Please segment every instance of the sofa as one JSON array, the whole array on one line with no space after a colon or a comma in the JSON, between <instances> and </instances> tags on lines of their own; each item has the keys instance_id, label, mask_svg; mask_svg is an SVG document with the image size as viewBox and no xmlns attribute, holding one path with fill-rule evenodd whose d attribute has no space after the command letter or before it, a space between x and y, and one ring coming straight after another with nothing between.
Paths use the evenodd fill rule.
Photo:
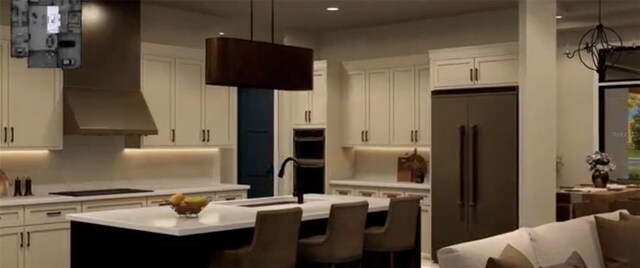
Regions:
<instances>
[{"instance_id":1,"label":"sofa","mask_svg":"<svg viewBox=\"0 0 640 268\"><path fill-rule=\"evenodd\" d=\"M579 253L589 268L605 268L600 247L594 216L615 220L619 220L620 212L628 213L625 209L612 212L577 218L569 221L552 223L533 228L521 228L512 232L480 240L455 245L443 248L438 251L438 263L441 268L470 268L475 267L484 268L489 257L498 257L505 247L509 244L524 254L535 267L544 267L562 263L575 251Z\"/></svg>"}]
</instances>

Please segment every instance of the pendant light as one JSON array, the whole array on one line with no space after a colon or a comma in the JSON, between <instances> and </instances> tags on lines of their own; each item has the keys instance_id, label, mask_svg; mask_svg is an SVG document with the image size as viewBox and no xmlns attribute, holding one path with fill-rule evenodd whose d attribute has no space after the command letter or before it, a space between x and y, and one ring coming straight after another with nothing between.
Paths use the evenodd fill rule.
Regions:
<instances>
[{"instance_id":1,"label":"pendant light","mask_svg":"<svg viewBox=\"0 0 640 268\"><path fill-rule=\"evenodd\" d=\"M578 44L578 48L573 51L566 51L565 54L567 58L572 59L577 55L584 66L589 69L597 72L603 75L608 67L614 65L620 57L620 53L615 53L615 49L623 47L622 37L613 29L602 24L602 0L598 0L599 7L598 14L598 24L593 28L584 33Z\"/></svg>"},{"instance_id":2,"label":"pendant light","mask_svg":"<svg viewBox=\"0 0 640 268\"><path fill-rule=\"evenodd\" d=\"M313 90L313 50L305 48L276 44L274 32L275 16L274 0L271 0L271 42L262 42L253 40L254 35L253 26L253 0L250 0L250 40L222 37L206 38L206 84L211 85L233 86L240 88L253 88L287 90Z\"/></svg>"}]
</instances>

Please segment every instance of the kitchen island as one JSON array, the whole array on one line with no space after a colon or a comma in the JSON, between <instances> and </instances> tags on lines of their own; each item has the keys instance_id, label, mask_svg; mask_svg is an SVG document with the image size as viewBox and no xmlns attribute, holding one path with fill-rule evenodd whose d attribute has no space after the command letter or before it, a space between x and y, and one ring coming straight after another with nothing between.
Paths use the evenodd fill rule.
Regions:
<instances>
[{"instance_id":1,"label":"kitchen island","mask_svg":"<svg viewBox=\"0 0 640 268\"><path fill-rule=\"evenodd\" d=\"M384 225L390 199L310 194L305 196L305 204L297 205L291 196L219 202L209 204L197 218L178 217L169 207L142 208L66 215L71 222L71 267L208 267L212 253L221 250L238 248L249 244L252 238L254 224L257 211L281 209L299 206L303 211L300 238L324 234L331 205L365 200L369 202L369 213L367 217L367 226L380 226ZM396 267L420 267L420 228L417 228L415 249L395 255ZM388 263L387 255L376 256L366 253L363 259L363 267L369 267L373 259L381 262Z\"/></svg>"}]
</instances>

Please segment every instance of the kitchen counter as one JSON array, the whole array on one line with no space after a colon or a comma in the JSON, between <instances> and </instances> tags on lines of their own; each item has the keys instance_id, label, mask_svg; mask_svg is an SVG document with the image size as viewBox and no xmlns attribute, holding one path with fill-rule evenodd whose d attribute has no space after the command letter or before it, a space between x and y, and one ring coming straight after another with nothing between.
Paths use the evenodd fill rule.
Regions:
<instances>
[{"instance_id":1,"label":"kitchen counter","mask_svg":"<svg viewBox=\"0 0 640 268\"><path fill-rule=\"evenodd\" d=\"M170 195L178 192L186 194L229 191L240 190L248 190L250 187L246 185L222 184L212 184L208 186L192 187L178 187L172 188L165 186L147 186L129 187L131 186L89 187L85 186L81 187L70 187L75 190L82 189L120 188L135 188L153 190L153 192L136 193L126 194L102 195L77 197L53 195L49 195L45 193L37 194L33 196L15 197L10 197L0 198L0 207L34 205L55 203L74 202L80 202L98 200L118 199L127 198L146 197ZM62 187L55 186L47 189L55 189L48 192L58 191Z\"/></svg>"},{"instance_id":2,"label":"kitchen counter","mask_svg":"<svg viewBox=\"0 0 640 268\"><path fill-rule=\"evenodd\" d=\"M423 190L430 190L430 185L421 183L401 182L385 182L375 181L353 180L331 180L328 184L335 186L352 186L365 187L388 188L406 189Z\"/></svg>"},{"instance_id":3,"label":"kitchen counter","mask_svg":"<svg viewBox=\"0 0 640 268\"><path fill-rule=\"evenodd\" d=\"M369 212L385 211L388 207L389 199L381 198L369 198L349 196L339 196L312 194L305 194L305 203L301 205L295 204L276 205L257 207L243 207L239 205L256 204L277 201L295 201L293 197L287 196L231 201L226 201L210 203L196 218L190 218L178 217L176 213L168 207L154 207L87 213L73 214L67 215L67 219L74 221L155 233L180 236L223 231L253 227L257 211L280 209L294 207L300 207L303 211L303 221L324 218L328 218L331 204L345 203L365 200L369 202Z\"/></svg>"}]
</instances>

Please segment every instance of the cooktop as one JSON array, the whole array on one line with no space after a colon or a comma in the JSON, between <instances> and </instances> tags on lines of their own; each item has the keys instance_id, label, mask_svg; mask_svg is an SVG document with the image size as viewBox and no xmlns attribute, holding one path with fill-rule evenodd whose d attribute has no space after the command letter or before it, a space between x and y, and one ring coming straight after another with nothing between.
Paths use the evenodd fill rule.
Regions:
<instances>
[{"instance_id":1,"label":"cooktop","mask_svg":"<svg viewBox=\"0 0 640 268\"><path fill-rule=\"evenodd\" d=\"M48 194L55 195L59 195L77 197L87 196L104 195L123 194L138 193L153 192L153 190L138 189L124 188L111 188L109 189L101 189L93 190L75 191L53 192Z\"/></svg>"}]
</instances>

